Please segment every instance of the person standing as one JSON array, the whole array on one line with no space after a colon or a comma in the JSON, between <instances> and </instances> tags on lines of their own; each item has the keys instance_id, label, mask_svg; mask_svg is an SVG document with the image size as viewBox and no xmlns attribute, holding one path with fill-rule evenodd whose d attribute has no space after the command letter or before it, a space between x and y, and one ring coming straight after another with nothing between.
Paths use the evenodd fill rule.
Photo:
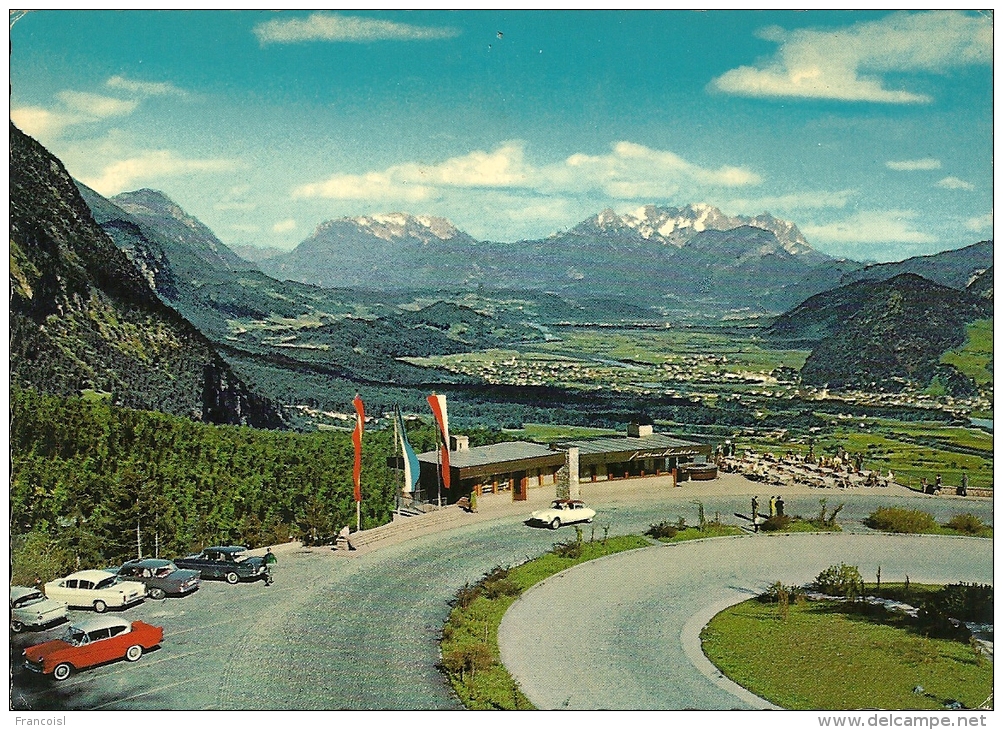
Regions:
<instances>
[{"instance_id":1,"label":"person standing","mask_svg":"<svg viewBox=\"0 0 1003 730\"><path fill-rule=\"evenodd\" d=\"M752 521L754 529L754 532L758 532L759 523L758 522L758 496L753 496L751 500L752 517Z\"/></svg>"},{"instance_id":2,"label":"person standing","mask_svg":"<svg viewBox=\"0 0 1003 730\"><path fill-rule=\"evenodd\" d=\"M961 479L961 485L958 491L958 496L967 496L968 480L967 472L963 472Z\"/></svg>"},{"instance_id":3,"label":"person standing","mask_svg":"<svg viewBox=\"0 0 1003 730\"><path fill-rule=\"evenodd\" d=\"M266 554L264 555L265 581L266 586L270 586L274 579L273 573L274 567L277 563L277 558L272 552L270 547L266 549Z\"/></svg>"},{"instance_id":4,"label":"person standing","mask_svg":"<svg viewBox=\"0 0 1003 730\"><path fill-rule=\"evenodd\" d=\"M769 505L769 517L772 518L776 516L777 512L777 501L778 497L771 495Z\"/></svg>"}]
</instances>

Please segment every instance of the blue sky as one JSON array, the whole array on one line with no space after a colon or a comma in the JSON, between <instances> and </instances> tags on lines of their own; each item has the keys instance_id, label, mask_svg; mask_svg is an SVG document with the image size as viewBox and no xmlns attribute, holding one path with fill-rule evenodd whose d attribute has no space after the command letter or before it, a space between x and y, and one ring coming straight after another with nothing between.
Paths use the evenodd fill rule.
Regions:
<instances>
[{"instance_id":1,"label":"blue sky","mask_svg":"<svg viewBox=\"0 0 1003 730\"><path fill-rule=\"evenodd\" d=\"M501 241L546 237L608 207L623 213L647 204L710 203L733 215L769 212L797 223L813 247L833 255L884 261L955 248L992 237L992 19L987 14L946 12L564 11L306 11L288 12L32 11L11 28L11 119L63 160L71 174L108 196L145 186L161 190L212 228L225 243L293 248L326 219L398 211L446 217L476 238Z\"/></svg>"}]
</instances>

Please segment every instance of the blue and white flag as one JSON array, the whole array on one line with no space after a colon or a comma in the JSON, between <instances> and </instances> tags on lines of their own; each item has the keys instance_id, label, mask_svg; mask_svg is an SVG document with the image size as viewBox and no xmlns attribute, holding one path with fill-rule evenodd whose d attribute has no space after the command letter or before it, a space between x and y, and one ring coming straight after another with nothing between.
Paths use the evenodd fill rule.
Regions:
<instances>
[{"instance_id":1,"label":"blue and white flag","mask_svg":"<svg viewBox=\"0 0 1003 730\"><path fill-rule=\"evenodd\" d=\"M399 407L395 406L396 429L402 452L404 456L404 467L405 481L403 489L405 493L412 493L419 480L420 472L420 465L416 454L409 442L407 437L401 412Z\"/></svg>"}]
</instances>

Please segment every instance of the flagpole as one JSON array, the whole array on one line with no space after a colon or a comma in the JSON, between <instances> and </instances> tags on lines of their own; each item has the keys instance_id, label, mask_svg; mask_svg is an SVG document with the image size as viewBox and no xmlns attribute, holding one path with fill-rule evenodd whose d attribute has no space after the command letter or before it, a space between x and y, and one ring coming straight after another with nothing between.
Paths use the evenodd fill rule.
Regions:
<instances>
[{"instance_id":1,"label":"flagpole","mask_svg":"<svg viewBox=\"0 0 1003 730\"><path fill-rule=\"evenodd\" d=\"M437 464L437 504L441 509L441 458L440 449L437 444L436 452Z\"/></svg>"},{"instance_id":2,"label":"flagpole","mask_svg":"<svg viewBox=\"0 0 1003 730\"><path fill-rule=\"evenodd\" d=\"M394 456L395 454L394 470L395 474L399 471L398 466L398 455L399 445L398 414L399 408L395 403L394 410ZM399 514L403 501L403 488L396 496L397 509Z\"/></svg>"}]
</instances>

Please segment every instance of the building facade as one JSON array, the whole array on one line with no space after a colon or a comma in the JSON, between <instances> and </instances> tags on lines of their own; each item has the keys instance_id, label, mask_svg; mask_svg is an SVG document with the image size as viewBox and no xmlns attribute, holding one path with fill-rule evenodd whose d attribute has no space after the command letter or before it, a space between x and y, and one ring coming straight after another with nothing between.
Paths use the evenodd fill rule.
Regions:
<instances>
[{"instance_id":1,"label":"building facade","mask_svg":"<svg viewBox=\"0 0 1003 730\"><path fill-rule=\"evenodd\" d=\"M471 448L463 436L453 436L449 455L451 488L447 492L442 488L442 467L437 450L418 454L420 466L420 488L426 500L435 501L440 495L443 502L454 502L462 496L511 492L513 500L526 500L529 489L581 483L671 475L676 482L694 479L714 479L717 475L716 466L711 462L712 446L653 432L652 427L631 424L626 437L609 437L553 443L548 446L527 442L508 442ZM575 464L568 454L577 456L577 479L569 478L569 465Z\"/></svg>"}]
</instances>

